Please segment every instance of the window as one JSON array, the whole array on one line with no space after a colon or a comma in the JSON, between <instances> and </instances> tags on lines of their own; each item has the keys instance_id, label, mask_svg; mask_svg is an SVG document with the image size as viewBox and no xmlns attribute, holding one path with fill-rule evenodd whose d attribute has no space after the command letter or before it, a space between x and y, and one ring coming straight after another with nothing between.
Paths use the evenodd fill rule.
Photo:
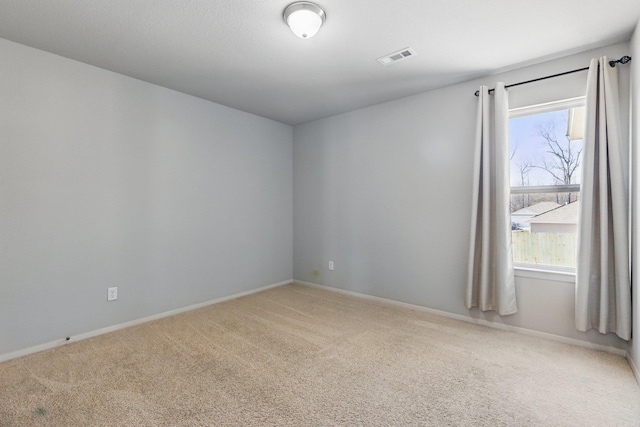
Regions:
<instances>
[{"instance_id":1,"label":"window","mask_svg":"<svg viewBox=\"0 0 640 427\"><path fill-rule=\"evenodd\" d=\"M584 126L584 97L511 110L509 123L511 198L511 221L514 263L516 267L532 267L546 270L575 271L577 242L577 231L582 151L582 134Z\"/></svg>"}]
</instances>

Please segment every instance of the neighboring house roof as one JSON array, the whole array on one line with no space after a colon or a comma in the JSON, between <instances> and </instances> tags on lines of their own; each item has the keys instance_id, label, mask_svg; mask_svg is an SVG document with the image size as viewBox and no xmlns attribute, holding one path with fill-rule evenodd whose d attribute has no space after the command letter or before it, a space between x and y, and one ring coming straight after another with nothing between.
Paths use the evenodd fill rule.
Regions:
<instances>
[{"instance_id":1,"label":"neighboring house roof","mask_svg":"<svg viewBox=\"0 0 640 427\"><path fill-rule=\"evenodd\" d=\"M557 208L561 207L561 205L557 203L553 202L541 202L536 204L526 207L516 211L512 212L511 215L520 216L532 216L539 215Z\"/></svg>"},{"instance_id":2,"label":"neighboring house roof","mask_svg":"<svg viewBox=\"0 0 640 427\"><path fill-rule=\"evenodd\" d=\"M537 216L528 221L532 224L536 223L557 224L577 224L578 220L578 214L579 202L577 201L559 207L550 211Z\"/></svg>"}]
</instances>

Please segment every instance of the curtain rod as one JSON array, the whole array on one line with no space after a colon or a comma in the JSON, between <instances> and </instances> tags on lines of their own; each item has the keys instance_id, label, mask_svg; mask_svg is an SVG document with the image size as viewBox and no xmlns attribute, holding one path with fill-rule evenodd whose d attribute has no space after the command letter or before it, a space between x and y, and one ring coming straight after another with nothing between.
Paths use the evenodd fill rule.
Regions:
<instances>
[{"instance_id":1,"label":"curtain rod","mask_svg":"<svg viewBox=\"0 0 640 427\"><path fill-rule=\"evenodd\" d=\"M578 69L572 70L556 74L516 83L508 85L505 85L505 88L508 88L521 85L548 79L557 77L578 72L585 71L589 69L589 67L585 67ZM631 57L626 55L617 60L613 60L609 61L609 65L614 68L617 63L626 64L631 61ZM479 96L479 90L475 91L475 96ZM496 89L489 89L489 93L493 92Z\"/></svg>"}]
</instances>

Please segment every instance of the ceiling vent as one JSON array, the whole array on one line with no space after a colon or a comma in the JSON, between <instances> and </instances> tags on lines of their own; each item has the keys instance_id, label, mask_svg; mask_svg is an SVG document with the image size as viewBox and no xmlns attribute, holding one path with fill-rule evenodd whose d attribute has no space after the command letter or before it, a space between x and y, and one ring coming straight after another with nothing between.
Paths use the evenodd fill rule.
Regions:
<instances>
[{"instance_id":1,"label":"ceiling vent","mask_svg":"<svg viewBox=\"0 0 640 427\"><path fill-rule=\"evenodd\" d=\"M383 65L387 65L408 58L415 56L416 52L411 48L406 48L379 58L376 60Z\"/></svg>"}]
</instances>

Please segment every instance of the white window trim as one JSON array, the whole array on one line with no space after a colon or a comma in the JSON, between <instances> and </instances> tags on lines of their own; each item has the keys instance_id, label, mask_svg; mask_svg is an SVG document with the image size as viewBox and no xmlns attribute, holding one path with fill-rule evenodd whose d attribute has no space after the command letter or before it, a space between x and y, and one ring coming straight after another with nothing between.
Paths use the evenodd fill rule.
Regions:
<instances>
[{"instance_id":1,"label":"white window trim","mask_svg":"<svg viewBox=\"0 0 640 427\"><path fill-rule=\"evenodd\" d=\"M586 97L584 96L562 100L516 108L510 109L509 112L509 117L513 118L543 113L558 110L574 108L584 106L586 102Z\"/></svg>"},{"instance_id":2,"label":"white window trim","mask_svg":"<svg viewBox=\"0 0 640 427\"><path fill-rule=\"evenodd\" d=\"M515 277L533 278L535 279L560 282L575 283L576 277L575 269L571 268L541 265L515 264L514 267Z\"/></svg>"},{"instance_id":3,"label":"white window trim","mask_svg":"<svg viewBox=\"0 0 640 427\"><path fill-rule=\"evenodd\" d=\"M531 278L543 280L575 283L576 279L575 268L555 266L539 264L526 264L514 263L514 271L516 277ZM581 96L557 101L516 108L509 110L509 118L513 118L543 113L557 110L574 108L584 106L586 102L586 96ZM548 186L552 188L556 186Z\"/></svg>"}]
</instances>

